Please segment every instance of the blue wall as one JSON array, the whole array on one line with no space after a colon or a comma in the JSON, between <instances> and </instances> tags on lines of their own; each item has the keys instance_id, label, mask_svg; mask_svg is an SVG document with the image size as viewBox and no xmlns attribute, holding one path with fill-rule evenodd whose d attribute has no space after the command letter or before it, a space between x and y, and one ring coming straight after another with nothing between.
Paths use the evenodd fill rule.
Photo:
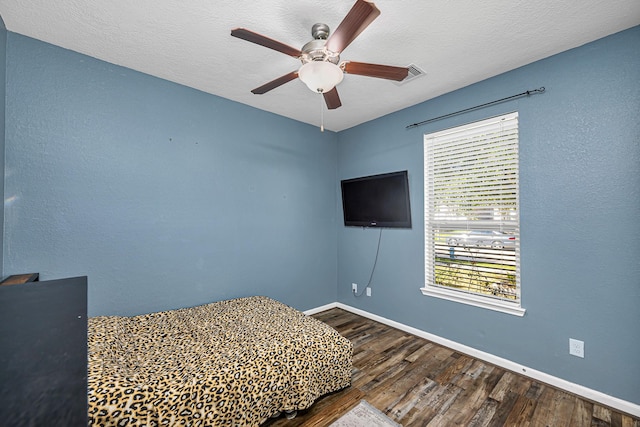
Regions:
<instances>
[{"instance_id":1,"label":"blue wall","mask_svg":"<svg viewBox=\"0 0 640 427\"><path fill-rule=\"evenodd\" d=\"M107 63L13 33L8 33L6 149L5 274L39 271L43 279L83 275L89 276L89 314L135 314L247 295L265 294L303 310L336 301L337 264L335 183L337 171L337 135L313 127Z\"/></svg>"},{"instance_id":2,"label":"blue wall","mask_svg":"<svg viewBox=\"0 0 640 427\"><path fill-rule=\"evenodd\" d=\"M2 189L2 199L4 199L4 179L5 157L5 102L6 84L5 80L6 74L6 59L7 37L7 33L5 25L1 16L0 17L0 189ZM0 236L4 236L4 209L0 209ZM0 245L0 277L3 277L3 252L2 245Z\"/></svg>"},{"instance_id":3,"label":"blue wall","mask_svg":"<svg viewBox=\"0 0 640 427\"><path fill-rule=\"evenodd\" d=\"M340 179L405 169L410 173L413 230L384 230L370 298L355 298L350 291L352 282L367 283L375 255L378 230L338 227L338 297L341 302L638 404L640 404L640 362L640 308L640 79L640 26L521 68L340 133L338 174ZM420 289L424 283L422 144L424 134L512 111L519 111L520 133L521 270L522 304L527 311L522 318L421 295ZM408 130L407 125L542 86L546 87L546 93L512 101ZM585 359L568 355L569 337L585 341Z\"/></svg>"}]
</instances>

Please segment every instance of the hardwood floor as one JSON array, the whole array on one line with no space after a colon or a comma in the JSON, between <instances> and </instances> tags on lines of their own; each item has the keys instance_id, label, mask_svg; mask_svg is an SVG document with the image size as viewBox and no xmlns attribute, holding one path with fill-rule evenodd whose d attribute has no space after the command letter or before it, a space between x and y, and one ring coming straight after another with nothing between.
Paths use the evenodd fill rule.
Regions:
<instances>
[{"instance_id":1,"label":"hardwood floor","mask_svg":"<svg viewBox=\"0 0 640 427\"><path fill-rule=\"evenodd\" d=\"M498 367L358 315L337 308L313 315L333 327L354 343L352 386L321 398L309 410L299 412L296 418L288 420L284 417L268 421L262 426L277 427L311 426L316 427L327 426L364 399L403 426L603 426L640 427L640 419L627 415Z\"/></svg>"}]
</instances>

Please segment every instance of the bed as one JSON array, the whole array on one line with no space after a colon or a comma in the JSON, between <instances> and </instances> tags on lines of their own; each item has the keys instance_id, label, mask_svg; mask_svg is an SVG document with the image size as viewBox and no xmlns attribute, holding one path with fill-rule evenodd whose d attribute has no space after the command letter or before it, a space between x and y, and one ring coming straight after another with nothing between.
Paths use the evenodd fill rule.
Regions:
<instances>
[{"instance_id":1,"label":"bed","mask_svg":"<svg viewBox=\"0 0 640 427\"><path fill-rule=\"evenodd\" d=\"M258 426L270 417L281 412L289 413L310 407L318 397L350 385L353 345L329 326L290 307L267 297L256 296L212 303L195 307L130 317L104 316L90 318L88 324L88 376L89 426L209 426L213 425Z\"/></svg>"}]
</instances>

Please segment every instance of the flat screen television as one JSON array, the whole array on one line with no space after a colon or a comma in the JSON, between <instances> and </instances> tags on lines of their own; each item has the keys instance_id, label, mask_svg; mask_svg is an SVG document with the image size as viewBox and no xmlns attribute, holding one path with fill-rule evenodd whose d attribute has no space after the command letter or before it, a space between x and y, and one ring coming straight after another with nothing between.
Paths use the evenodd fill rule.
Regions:
<instances>
[{"instance_id":1,"label":"flat screen television","mask_svg":"<svg viewBox=\"0 0 640 427\"><path fill-rule=\"evenodd\" d=\"M397 228L411 228L411 218L410 201L407 170L383 174L349 179L341 181L342 199L345 226L372 227Z\"/></svg>"}]
</instances>

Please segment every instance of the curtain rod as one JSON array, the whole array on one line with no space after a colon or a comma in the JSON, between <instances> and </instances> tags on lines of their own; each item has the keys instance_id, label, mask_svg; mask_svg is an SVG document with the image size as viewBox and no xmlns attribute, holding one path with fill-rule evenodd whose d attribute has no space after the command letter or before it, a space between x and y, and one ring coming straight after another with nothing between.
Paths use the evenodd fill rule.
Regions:
<instances>
[{"instance_id":1,"label":"curtain rod","mask_svg":"<svg viewBox=\"0 0 640 427\"><path fill-rule=\"evenodd\" d=\"M516 98L545 92L545 87L540 87L539 89L529 90L521 93L497 100L482 104L455 112L440 116L406 126L406 129L417 127L431 122L446 118L466 112L488 106L509 100Z\"/></svg>"}]
</instances>

